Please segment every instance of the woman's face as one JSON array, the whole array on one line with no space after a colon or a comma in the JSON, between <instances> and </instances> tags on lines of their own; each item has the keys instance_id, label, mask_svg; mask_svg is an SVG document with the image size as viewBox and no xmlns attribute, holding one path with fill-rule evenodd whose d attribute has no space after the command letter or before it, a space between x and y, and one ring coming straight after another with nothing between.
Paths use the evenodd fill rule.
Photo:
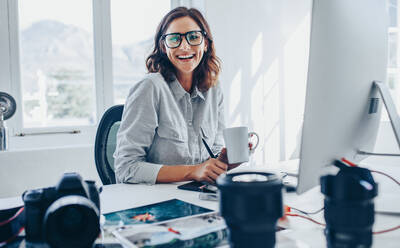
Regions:
<instances>
[{"instance_id":1,"label":"woman's face","mask_svg":"<svg viewBox=\"0 0 400 248\"><path fill-rule=\"evenodd\" d=\"M193 46L189 44L184 36L181 36L182 41L179 47L175 48L170 48L164 43L165 50L168 57L171 62L175 67L179 76L192 75L194 70L199 64L206 50L205 37L201 44L196 46ZM200 31L200 28L192 18L187 16L178 18L171 22L165 34L177 33L184 34L190 31Z\"/></svg>"}]
</instances>

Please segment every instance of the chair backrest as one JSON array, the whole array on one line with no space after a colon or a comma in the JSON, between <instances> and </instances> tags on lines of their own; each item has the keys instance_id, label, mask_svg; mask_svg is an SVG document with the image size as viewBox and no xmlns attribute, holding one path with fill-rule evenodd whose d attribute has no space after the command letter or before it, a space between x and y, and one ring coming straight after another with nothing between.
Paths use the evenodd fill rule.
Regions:
<instances>
[{"instance_id":1,"label":"chair backrest","mask_svg":"<svg viewBox=\"0 0 400 248\"><path fill-rule=\"evenodd\" d=\"M115 150L116 146L116 136L119 128L123 110L124 105L116 105L111 107L105 112L100 121L97 131L95 141L95 162L98 173L102 181L103 185L114 184L116 183L114 169L114 161L113 154Z\"/></svg>"}]
</instances>

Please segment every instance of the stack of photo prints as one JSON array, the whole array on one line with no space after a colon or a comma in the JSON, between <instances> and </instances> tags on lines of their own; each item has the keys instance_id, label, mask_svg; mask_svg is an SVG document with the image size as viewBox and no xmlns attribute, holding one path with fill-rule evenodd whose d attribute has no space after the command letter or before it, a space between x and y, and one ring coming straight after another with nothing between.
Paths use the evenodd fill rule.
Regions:
<instances>
[{"instance_id":1,"label":"stack of photo prints","mask_svg":"<svg viewBox=\"0 0 400 248\"><path fill-rule=\"evenodd\" d=\"M191 247L213 247L228 244L228 231L224 220L219 214L212 210L205 208L183 201L176 199L165 201L145 206L104 214L103 229L112 233L124 247Z\"/></svg>"}]
</instances>

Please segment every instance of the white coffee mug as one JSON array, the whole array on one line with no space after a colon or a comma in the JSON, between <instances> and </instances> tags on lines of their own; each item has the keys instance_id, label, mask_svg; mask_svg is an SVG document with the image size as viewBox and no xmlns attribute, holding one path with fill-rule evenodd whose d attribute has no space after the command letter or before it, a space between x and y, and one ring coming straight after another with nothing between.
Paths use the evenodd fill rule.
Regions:
<instances>
[{"instance_id":1,"label":"white coffee mug","mask_svg":"<svg viewBox=\"0 0 400 248\"><path fill-rule=\"evenodd\" d=\"M238 127L227 128L223 130L223 137L224 137L228 160L229 164L233 164L247 162L249 161L249 156L254 150L258 146L259 140L259 136L254 132L248 132L248 128L244 126ZM249 144L249 139L253 136L257 136L257 143L252 145L250 149Z\"/></svg>"}]
</instances>

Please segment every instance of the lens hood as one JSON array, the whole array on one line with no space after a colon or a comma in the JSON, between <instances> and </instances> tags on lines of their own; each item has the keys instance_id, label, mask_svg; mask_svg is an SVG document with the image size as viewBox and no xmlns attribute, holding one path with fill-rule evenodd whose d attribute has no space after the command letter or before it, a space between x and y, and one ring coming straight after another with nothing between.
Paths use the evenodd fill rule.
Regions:
<instances>
[{"instance_id":1,"label":"lens hood","mask_svg":"<svg viewBox=\"0 0 400 248\"><path fill-rule=\"evenodd\" d=\"M226 222L230 232L230 239L232 247L273 247L275 243L275 232L277 220L283 215L283 208L282 191L283 185L281 181L275 174L262 172L239 172L220 176L217 180L217 185L220 192L220 212Z\"/></svg>"},{"instance_id":2,"label":"lens hood","mask_svg":"<svg viewBox=\"0 0 400 248\"><path fill-rule=\"evenodd\" d=\"M45 214L43 221L43 232L45 236L45 240L51 247L64 248L71 247L82 248L91 247L93 243L100 233L99 216L99 210L93 202L84 197L76 195L72 195L68 196L62 197L49 206Z\"/></svg>"},{"instance_id":3,"label":"lens hood","mask_svg":"<svg viewBox=\"0 0 400 248\"><path fill-rule=\"evenodd\" d=\"M238 172L236 173L225 174L219 177L218 177L217 181L218 187L223 189L230 190L232 189L249 191L249 189L258 191L267 188L273 190L282 190L282 183L280 179L276 175L272 173L260 172Z\"/></svg>"}]
</instances>

